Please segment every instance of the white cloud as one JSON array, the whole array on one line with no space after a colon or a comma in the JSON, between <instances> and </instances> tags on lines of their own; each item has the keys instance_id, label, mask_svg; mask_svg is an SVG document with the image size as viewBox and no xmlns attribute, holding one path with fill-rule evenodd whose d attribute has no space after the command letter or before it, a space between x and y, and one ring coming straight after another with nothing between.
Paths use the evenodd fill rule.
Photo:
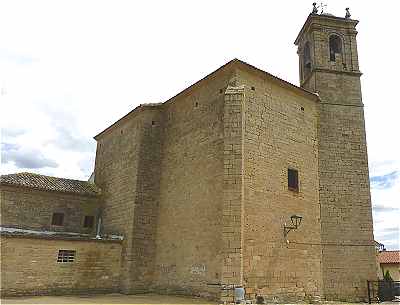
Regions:
<instances>
[{"instance_id":1,"label":"white cloud","mask_svg":"<svg viewBox=\"0 0 400 305\"><path fill-rule=\"evenodd\" d=\"M400 185L400 167L396 167L396 162L378 162L373 166L374 170L371 172L380 173L380 175L371 176L371 196L373 208L375 240L376 240L385 245L387 249L400 249L400 207L399 203Z\"/></svg>"}]
</instances>

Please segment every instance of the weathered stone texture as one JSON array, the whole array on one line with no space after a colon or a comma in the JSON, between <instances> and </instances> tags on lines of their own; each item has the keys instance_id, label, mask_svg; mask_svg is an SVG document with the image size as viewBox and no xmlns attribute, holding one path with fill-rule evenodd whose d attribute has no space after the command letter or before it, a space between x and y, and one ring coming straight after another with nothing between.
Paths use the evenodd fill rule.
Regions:
<instances>
[{"instance_id":1,"label":"weathered stone texture","mask_svg":"<svg viewBox=\"0 0 400 305\"><path fill-rule=\"evenodd\" d=\"M96 138L99 143L96 164L96 181L103 190L104 198L103 218L105 231L111 230L128 235L124 248L122 288L125 292L146 289L177 293L218 296L220 291L206 284L213 283L244 285L250 296L261 295L276 300L317 299L325 295L329 298L357 298L365 294L360 283L369 277L368 272L356 279L343 269L346 264L353 264L355 272L367 271L370 264L369 244L372 240L372 230L363 115L360 106L360 89L357 71L345 77L336 70L326 75L316 70L304 82L318 86L321 99L250 66L235 62L230 66L224 67L162 105L141 108ZM300 229L289 233L289 244L283 238L283 227L294 213L304 218ZM289 191L287 183L288 167L299 170L300 192ZM344 98L353 107L346 111L341 104ZM344 198L342 202L331 206L331 199ZM357 243L358 248L349 248L346 243ZM148 123L155 118L156 123L150 129ZM222 294L222 299L229 299L230 294ZM351 249L362 258L349 254ZM357 236L345 230L357 230ZM127 142L121 139L125 136L131 137ZM343 228L337 228L338 218ZM153 170L147 176L146 169ZM326 100L335 105L327 105ZM158 126L162 131L156 132Z\"/></svg>"},{"instance_id":2,"label":"weathered stone texture","mask_svg":"<svg viewBox=\"0 0 400 305\"><path fill-rule=\"evenodd\" d=\"M356 21L328 17L310 16L306 23L306 30L298 37L300 63L302 67L302 48L307 40L312 44L312 71L310 77L301 79L302 86L319 94L321 101L318 133L319 143L318 151L319 157L319 199L321 206L321 238L323 246L322 258L324 294L327 299L361 300L366 298L366 281L376 279L372 216L369 183L368 167L363 110L356 43ZM338 35L342 43L342 53L335 56L335 61L329 60L329 35Z\"/></svg>"},{"instance_id":3,"label":"weathered stone texture","mask_svg":"<svg viewBox=\"0 0 400 305\"><path fill-rule=\"evenodd\" d=\"M320 194L322 225L321 230L323 244L327 244L323 249L323 262L325 293L328 298L334 299L365 298L366 292L365 281L375 279L375 250L373 244L373 233L367 157L365 137L363 111L362 107L356 107L329 105L321 105L321 121L320 125L321 141L319 150L320 160Z\"/></svg>"},{"instance_id":4,"label":"weathered stone texture","mask_svg":"<svg viewBox=\"0 0 400 305\"><path fill-rule=\"evenodd\" d=\"M1 296L26 295L87 293L106 292L115 292L119 291L121 247L120 242L90 241L78 241L35 239L16 237L9 237L1 236L0 240L1 246ZM59 249L76 251L75 263L57 263Z\"/></svg>"},{"instance_id":5,"label":"weathered stone texture","mask_svg":"<svg viewBox=\"0 0 400 305\"><path fill-rule=\"evenodd\" d=\"M321 269L320 208L318 202L318 136L317 132L318 116L317 102L297 92L283 88L271 78L258 76L248 73L239 71L238 81L246 86L245 106L244 165L244 235L243 239L244 249L244 282L248 293L253 297L257 294L262 295L268 300L296 300L321 296L322 292ZM290 226L290 215L302 215L303 220L299 229L290 233L287 237L290 243L286 243L283 234L283 227L286 222ZM299 173L299 193L288 189L287 174L288 168L298 169Z\"/></svg>"},{"instance_id":6,"label":"weathered stone texture","mask_svg":"<svg viewBox=\"0 0 400 305\"><path fill-rule=\"evenodd\" d=\"M189 95L186 91L165 103L165 128L163 142L163 156L161 166L160 201L156 242L157 246L155 278L153 288L162 291L209 296L215 296L219 294L219 288L206 283L220 283L222 276L223 246L222 236L223 208L224 130L223 120L224 114L224 93L232 72L223 70L204 82L201 86L193 85Z\"/></svg>"},{"instance_id":7,"label":"weathered stone texture","mask_svg":"<svg viewBox=\"0 0 400 305\"><path fill-rule=\"evenodd\" d=\"M133 113L129 120L118 121L118 126L102 135L98 140L96 157L95 182L103 191L102 204L102 220L104 233L119 233L124 235L122 266L121 289L125 292L137 292L147 288L152 277L154 265L155 245L155 234L157 218L160 160L161 137L163 122L161 113L157 107L144 107Z\"/></svg>"},{"instance_id":8,"label":"weathered stone texture","mask_svg":"<svg viewBox=\"0 0 400 305\"><path fill-rule=\"evenodd\" d=\"M57 192L50 192L27 188L0 185L1 207L1 226L7 227L28 228L43 230L76 232L83 233L95 233L95 225L91 228L83 228L84 216L94 216L96 219L99 203L99 197ZM64 213L64 226L56 226L52 225L52 216L54 212Z\"/></svg>"}]
</instances>

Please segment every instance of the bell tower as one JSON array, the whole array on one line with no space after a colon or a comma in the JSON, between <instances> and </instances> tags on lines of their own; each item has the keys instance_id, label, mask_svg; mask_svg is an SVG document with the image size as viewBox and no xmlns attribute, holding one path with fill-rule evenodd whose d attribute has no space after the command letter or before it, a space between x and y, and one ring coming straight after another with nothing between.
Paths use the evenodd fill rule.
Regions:
<instances>
[{"instance_id":1,"label":"bell tower","mask_svg":"<svg viewBox=\"0 0 400 305\"><path fill-rule=\"evenodd\" d=\"M357 46L356 36L357 34L356 26L359 22L350 18L350 14L347 9L347 17L343 18L334 16L330 14L320 14L314 13L310 14L297 37L295 43L298 47L299 63L300 86L310 91L319 93L322 99L329 98L341 103L361 104L361 98L360 79L361 73L359 69ZM350 99L346 96L338 94L337 89L342 89L347 90L350 86L353 90L358 89ZM345 79L352 83L341 82L337 82ZM337 83L333 87L332 82ZM333 90L336 94L332 95Z\"/></svg>"},{"instance_id":2,"label":"bell tower","mask_svg":"<svg viewBox=\"0 0 400 305\"><path fill-rule=\"evenodd\" d=\"M296 39L295 43L298 47L300 84L302 88L319 94L320 100L320 113L318 130L319 178L319 201L321 212L322 275L324 296L329 300L365 300L367 296L367 281L376 279L375 251L373 241L373 229L368 167L363 108L360 80L361 74L359 67L356 36L358 21L351 19L350 12L346 8L346 17L338 17L326 13L318 14L316 4L307 19Z\"/></svg>"}]
</instances>

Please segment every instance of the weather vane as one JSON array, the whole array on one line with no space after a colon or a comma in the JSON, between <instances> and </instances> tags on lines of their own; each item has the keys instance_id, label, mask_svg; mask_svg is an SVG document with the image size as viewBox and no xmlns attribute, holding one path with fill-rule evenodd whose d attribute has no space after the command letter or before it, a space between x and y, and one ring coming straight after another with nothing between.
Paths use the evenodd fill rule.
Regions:
<instances>
[{"instance_id":1,"label":"weather vane","mask_svg":"<svg viewBox=\"0 0 400 305\"><path fill-rule=\"evenodd\" d=\"M323 14L324 10L325 8L326 10L327 4L325 4L321 2L319 6L318 7L316 2L313 3L313 8L312 13L314 14L318 14L318 10L320 7L321 11L321 14Z\"/></svg>"},{"instance_id":2,"label":"weather vane","mask_svg":"<svg viewBox=\"0 0 400 305\"><path fill-rule=\"evenodd\" d=\"M319 7L317 8L321 8L321 14L323 14L325 8L326 9L327 8L327 4L325 4L322 2L321 2Z\"/></svg>"}]
</instances>

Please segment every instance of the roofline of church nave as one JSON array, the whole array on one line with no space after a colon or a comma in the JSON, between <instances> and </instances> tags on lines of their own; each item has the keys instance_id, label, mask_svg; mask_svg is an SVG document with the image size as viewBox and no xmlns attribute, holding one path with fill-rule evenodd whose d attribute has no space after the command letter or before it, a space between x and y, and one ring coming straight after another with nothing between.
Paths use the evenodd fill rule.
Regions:
<instances>
[{"instance_id":1,"label":"roofline of church nave","mask_svg":"<svg viewBox=\"0 0 400 305\"><path fill-rule=\"evenodd\" d=\"M149 103L141 104L119 119L92 138L96 140L101 136L120 124L123 120L124 121L133 114L139 113L140 111L145 109L162 107L164 105L172 101L179 96L190 92L212 76L221 71L231 66L236 65L239 67L245 67L251 71L261 74L278 83L282 84L286 87L314 100L318 102L320 101L318 94L309 91L305 89L295 85L272 74L256 67L246 62L236 58L228 62L214 71L210 73L198 81L189 86L178 93L164 102L158 103Z\"/></svg>"}]
</instances>

